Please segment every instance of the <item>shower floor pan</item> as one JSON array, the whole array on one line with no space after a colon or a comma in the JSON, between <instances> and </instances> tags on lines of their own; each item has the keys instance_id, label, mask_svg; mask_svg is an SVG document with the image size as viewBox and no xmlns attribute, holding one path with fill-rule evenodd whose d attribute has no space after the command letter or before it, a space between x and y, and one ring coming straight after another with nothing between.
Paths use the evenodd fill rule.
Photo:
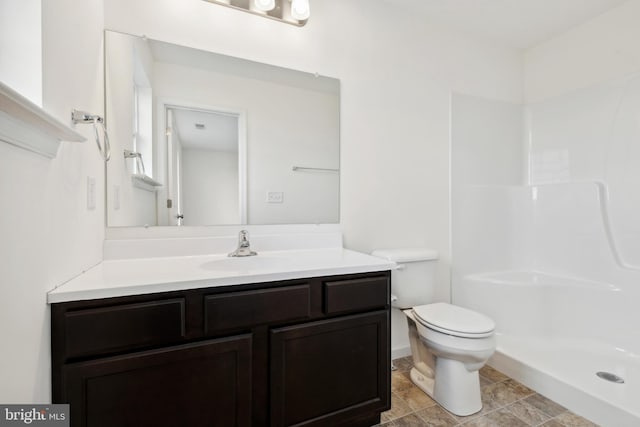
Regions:
<instances>
[{"instance_id":1,"label":"shower floor pan","mask_svg":"<svg viewBox=\"0 0 640 427\"><path fill-rule=\"evenodd\" d=\"M640 355L596 341L578 340L567 338L547 338L525 337L502 334L497 334L498 347L496 352L489 362L490 365L573 411L603 426L620 427L640 427ZM598 376L598 372L610 373L622 379L624 383L609 381Z\"/></svg>"}]
</instances>

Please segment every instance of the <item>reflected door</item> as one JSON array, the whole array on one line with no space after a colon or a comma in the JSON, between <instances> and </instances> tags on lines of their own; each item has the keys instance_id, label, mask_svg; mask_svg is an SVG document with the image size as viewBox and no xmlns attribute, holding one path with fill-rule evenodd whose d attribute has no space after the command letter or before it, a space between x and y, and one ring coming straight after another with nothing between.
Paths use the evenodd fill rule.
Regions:
<instances>
[{"instance_id":1,"label":"reflected door","mask_svg":"<svg viewBox=\"0 0 640 427\"><path fill-rule=\"evenodd\" d=\"M180 177L181 169L181 150L179 138L174 138L175 127L174 118L174 113L172 109L166 109L166 122L168 125L166 130L167 152L168 153L167 160L167 193L166 208L168 211L168 221L169 225L183 225L184 216L181 207L181 181Z\"/></svg>"},{"instance_id":2,"label":"reflected door","mask_svg":"<svg viewBox=\"0 0 640 427\"><path fill-rule=\"evenodd\" d=\"M167 131L167 141L168 187L169 199L167 205L171 225L243 224L246 217L244 154L242 139L244 122L240 113L210 109L196 108L185 105L171 105L166 107L166 119L170 126Z\"/></svg>"}]
</instances>

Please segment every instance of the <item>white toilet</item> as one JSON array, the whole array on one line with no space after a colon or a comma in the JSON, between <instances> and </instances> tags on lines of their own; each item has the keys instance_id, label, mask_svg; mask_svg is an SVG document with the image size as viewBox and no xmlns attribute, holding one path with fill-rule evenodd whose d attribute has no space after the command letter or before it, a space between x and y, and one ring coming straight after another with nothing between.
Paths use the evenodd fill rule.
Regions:
<instances>
[{"instance_id":1,"label":"white toilet","mask_svg":"<svg viewBox=\"0 0 640 427\"><path fill-rule=\"evenodd\" d=\"M450 412L462 416L470 415L481 410L482 406L478 371L495 351L494 321L485 315L460 307L445 303L432 303L435 289L435 269L438 253L432 250L420 248L416 249L375 250L372 255L392 260L398 264L398 269L392 272L392 306L403 310L408 319L410 344L415 367L410 372L411 380L421 389Z\"/></svg>"}]
</instances>

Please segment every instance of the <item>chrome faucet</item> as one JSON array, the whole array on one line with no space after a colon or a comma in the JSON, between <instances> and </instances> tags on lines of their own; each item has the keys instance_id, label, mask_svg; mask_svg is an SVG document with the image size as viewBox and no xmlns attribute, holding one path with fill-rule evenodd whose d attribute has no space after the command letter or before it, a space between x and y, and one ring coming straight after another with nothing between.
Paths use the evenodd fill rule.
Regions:
<instances>
[{"instance_id":1,"label":"chrome faucet","mask_svg":"<svg viewBox=\"0 0 640 427\"><path fill-rule=\"evenodd\" d=\"M250 243L248 239L249 234L247 230L240 230L238 237L238 245L237 249L227 255L230 257L241 257L254 256L258 254L254 251L252 251L250 247Z\"/></svg>"}]
</instances>

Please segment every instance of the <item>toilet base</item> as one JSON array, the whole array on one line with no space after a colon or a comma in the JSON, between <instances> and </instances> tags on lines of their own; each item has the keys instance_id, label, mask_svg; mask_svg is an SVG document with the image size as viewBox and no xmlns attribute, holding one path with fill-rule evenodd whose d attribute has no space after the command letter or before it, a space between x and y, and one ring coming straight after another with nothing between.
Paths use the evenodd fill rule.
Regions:
<instances>
[{"instance_id":1,"label":"toilet base","mask_svg":"<svg viewBox=\"0 0 640 427\"><path fill-rule=\"evenodd\" d=\"M447 410L455 415L466 416L479 412L482 408L479 374L478 370L484 365L495 349L495 337L492 336L480 339L471 339L454 337L434 331L424 327L422 333L418 331L419 324L415 320L412 309L403 311L408 321L409 336L414 364L409 376L414 384Z\"/></svg>"},{"instance_id":2,"label":"toilet base","mask_svg":"<svg viewBox=\"0 0 640 427\"><path fill-rule=\"evenodd\" d=\"M410 377L413 383L448 411L459 416L467 416L478 412L482 409L482 405L478 371L469 372L463 363L453 360L437 358L436 363L435 379L429 372L425 373L415 367L410 370Z\"/></svg>"},{"instance_id":3,"label":"toilet base","mask_svg":"<svg viewBox=\"0 0 640 427\"><path fill-rule=\"evenodd\" d=\"M417 369L415 367L410 370L410 377L413 383L430 397L434 398L433 392L434 386L434 380L433 378L423 374Z\"/></svg>"}]
</instances>

